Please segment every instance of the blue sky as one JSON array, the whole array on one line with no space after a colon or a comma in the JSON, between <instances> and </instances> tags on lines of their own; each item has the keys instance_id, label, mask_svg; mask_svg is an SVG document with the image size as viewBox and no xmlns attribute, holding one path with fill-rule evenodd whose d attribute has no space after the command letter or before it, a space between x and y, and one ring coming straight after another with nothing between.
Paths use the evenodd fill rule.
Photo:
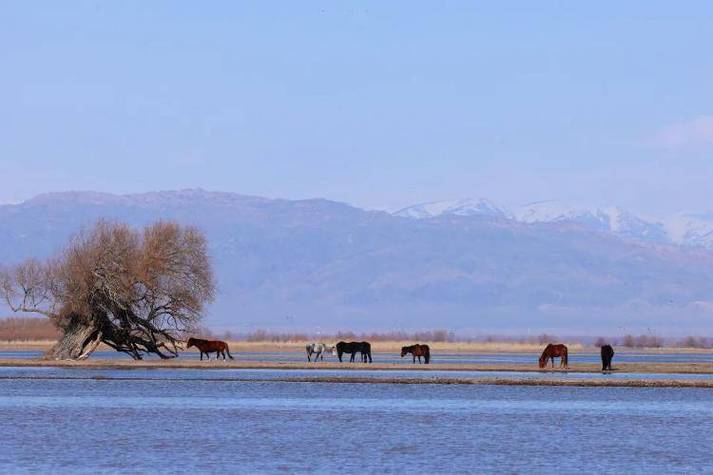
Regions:
<instances>
[{"instance_id":1,"label":"blue sky","mask_svg":"<svg viewBox=\"0 0 713 475\"><path fill-rule=\"evenodd\" d=\"M713 5L708 2L394 2L27 2L0 3L0 202L23 200L41 192L75 189L128 192L195 187L287 198L324 197L367 207L392 209L420 201L485 196L509 206L548 198L588 205L619 204L650 215L713 209L709 194L713 177Z\"/></svg>"}]
</instances>

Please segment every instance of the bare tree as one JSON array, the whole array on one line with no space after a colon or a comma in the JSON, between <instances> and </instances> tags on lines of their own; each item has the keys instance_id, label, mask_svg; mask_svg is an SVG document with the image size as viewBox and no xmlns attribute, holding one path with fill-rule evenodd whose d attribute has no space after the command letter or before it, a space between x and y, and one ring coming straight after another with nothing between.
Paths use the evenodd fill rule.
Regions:
<instances>
[{"instance_id":1,"label":"bare tree","mask_svg":"<svg viewBox=\"0 0 713 475\"><path fill-rule=\"evenodd\" d=\"M182 333L196 326L207 303L213 299L214 289L212 270L207 253L205 236L194 227L184 227L172 222L158 222L140 232L124 224L100 221L92 229L74 238L60 255L45 262L30 260L0 272L0 293L13 311L42 314L50 318L62 332L62 336L45 357L55 359L84 359L102 343L140 360L145 353L154 353L165 359L178 355L178 341Z\"/></svg>"}]
</instances>

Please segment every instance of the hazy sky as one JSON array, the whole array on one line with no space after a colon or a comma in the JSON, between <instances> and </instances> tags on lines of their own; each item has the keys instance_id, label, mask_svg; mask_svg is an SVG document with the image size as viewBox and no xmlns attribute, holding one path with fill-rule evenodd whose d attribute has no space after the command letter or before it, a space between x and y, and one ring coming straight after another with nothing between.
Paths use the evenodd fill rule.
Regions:
<instances>
[{"instance_id":1,"label":"hazy sky","mask_svg":"<svg viewBox=\"0 0 713 475\"><path fill-rule=\"evenodd\" d=\"M709 2L457 2L273 2L262 0L254 2L53 2L0 2L0 202L22 200L41 192L74 189L127 192L196 187L286 198L325 197L368 207L394 208L420 201L485 196L507 205L556 198L582 204L620 204L637 211L656 214L713 208L713 4Z\"/></svg>"}]
</instances>

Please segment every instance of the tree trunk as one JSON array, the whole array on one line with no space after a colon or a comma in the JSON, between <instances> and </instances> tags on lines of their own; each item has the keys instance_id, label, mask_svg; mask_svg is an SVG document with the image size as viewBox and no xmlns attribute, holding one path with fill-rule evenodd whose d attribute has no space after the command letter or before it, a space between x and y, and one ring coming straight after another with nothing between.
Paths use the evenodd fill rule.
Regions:
<instances>
[{"instance_id":1,"label":"tree trunk","mask_svg":"<svg viewBox=\"0 0 713 475\"><path fill-rule=\"evenodd\" d=\"M97 347L100 343L102 338L102 332L91 325L84 323L72 323L65 329L63 334L59 341L49 350L44 355L44 359L63 360L82 360L87 358Z\"/></svg>"}]
</instances>

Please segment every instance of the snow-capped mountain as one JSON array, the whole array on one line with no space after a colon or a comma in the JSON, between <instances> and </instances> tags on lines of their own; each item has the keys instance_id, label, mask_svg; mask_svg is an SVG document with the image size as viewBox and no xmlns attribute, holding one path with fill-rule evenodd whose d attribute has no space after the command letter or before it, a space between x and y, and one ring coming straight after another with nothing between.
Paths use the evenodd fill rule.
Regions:
<instances>
[{"instance_id":1,"label":"snow-capped mountain","mask_svg":"<svg viewBox=\"0 0 713 475\"><path fill-rule=\"evenodd\" d=\"M517 220L524 223L547 222L576 223L597 231L610 233L623 238L636 239L661 243L672 242L663 224L656 222L647 221L620 207L590 208L592 209L572 207L558 201L542 201L522 206L514 211L514 215Z\"/></svg>"},{"instance_id":2,"label":"snow-capped mountain","mask_svg":"<svg viewBox=\"0 0 713 475\"><path fill-rule=\"evenodd\" d=\"M496 205L485 198L430 202L407 207L393 213L397 216L419 219L426 219L444 216L482 216L508 219L521 223L551 223L574 224L599 232L608 233L621 238L662 244L666 243L698 247L713 248L713 215L679 215L666 220L647 219L619 207L596 207L590 208L573 206L557 200L551 200L535 202L511 209Z\"/></svg>"},{"instance_id":3,"label":"snow-capped mountain","mask_svg":"<svg viewBox=\"0 0 713 475\"><path fill-rule=\"evenodd\" d=\"M448 200L418 204L404 208L393 213L395 216L423 219L446 215L467 216L484 216L500 218L510 218L509 213L503 208L486 199L479 198L472 199Z\"/></svg>"},{"instance_id":4,"label":"snow-capped mountain","mask_svg":"<svg viewBox=\"0 0 713 475\"><path fill-rule=\"evenodd\" d=\"M666 231L672 242L684 245L701 247L713 249L713 215L709 214L680 214L667 219L664 223Z\"/></svg>"}]
</instances>

